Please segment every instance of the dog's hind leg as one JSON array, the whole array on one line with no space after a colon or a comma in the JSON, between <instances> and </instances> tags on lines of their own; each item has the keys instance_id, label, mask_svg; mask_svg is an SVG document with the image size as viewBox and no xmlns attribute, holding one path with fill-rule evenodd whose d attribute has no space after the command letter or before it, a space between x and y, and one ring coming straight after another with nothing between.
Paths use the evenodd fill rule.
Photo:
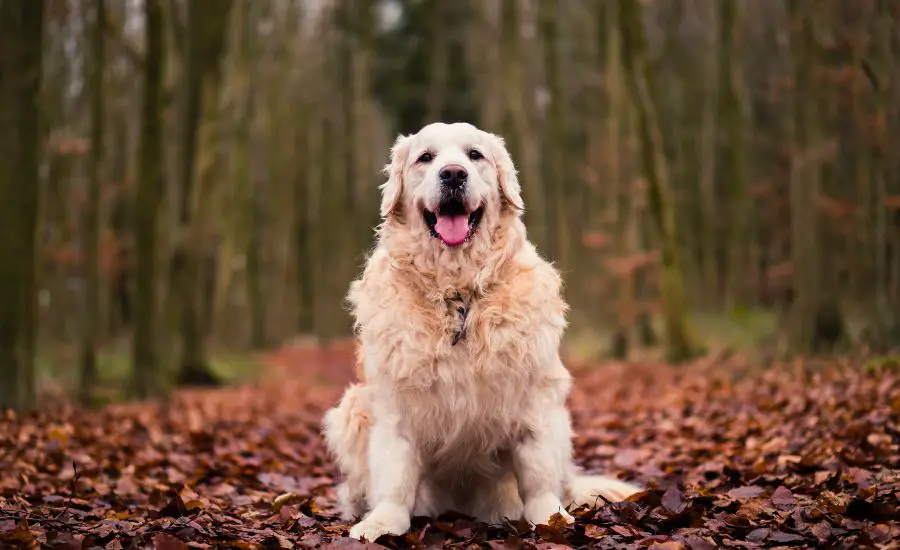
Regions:
<instances>
[{"instance_id":1,"label":"dog's hind leg","mask_svg":"<svg viewBox=\"0 0 900 550\"><path fill-rule=\"evenodd\" d=\"M347 388L339 404L324 415L323 422L324 439L329 450L334 456L344 478L337 490L338 499L342 517L346 520L356 519L364 514L369 482L367 451L371 421L368 388L361 384L354 384Z\"/></svg>"}]
</instances>

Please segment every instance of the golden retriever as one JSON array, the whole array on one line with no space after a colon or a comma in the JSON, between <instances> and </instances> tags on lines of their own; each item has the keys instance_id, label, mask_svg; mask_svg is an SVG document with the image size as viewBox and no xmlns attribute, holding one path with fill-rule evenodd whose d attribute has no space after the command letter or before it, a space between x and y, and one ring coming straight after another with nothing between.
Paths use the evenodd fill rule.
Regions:
<instances>
[{"instance_id":1,"label":"golden retriever","mask_svg":"<svg viewBox=\"0 0 900 550\"><path fill-rule=\"evenodd\" d=\"M528 240L521 216L524 207L516 170L502 138L465 123L433 123L413 135L399 137L392 148L380 210L384 222L377 228L377 243L360 278L352 283L348 295L359 340L360 381L348 388L337 406L326 413L323 422L325 440L345 479L337 489L344 519L363 518L350 530L350 537L372 541L385 534L401 535L409 529L411 516L436 516L451 509L491 523L506 518L546 524L555 512L571 523L565 504L595 503L599 495L609 500L623 499L640 489L610 477L580 475L572 461L571 424L566 402L572 379L559 357L560 340L567 323L560 276Z\"/></svg>"}]
</instances>

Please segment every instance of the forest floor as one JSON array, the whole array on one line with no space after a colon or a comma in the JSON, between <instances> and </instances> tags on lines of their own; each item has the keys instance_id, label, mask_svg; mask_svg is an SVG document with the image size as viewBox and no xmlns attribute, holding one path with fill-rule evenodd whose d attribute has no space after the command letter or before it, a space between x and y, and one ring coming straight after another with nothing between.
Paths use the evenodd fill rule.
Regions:
<instances>
[{"instance_id":1,"label":"forest floor","mask_svg":"<svg viewBox=\"0 0 900 550\"><path fill-rule=\"evenodd\" d=\"M540 526L534 531L518 522L489 526L450 514L435 520L416 518L406 537L383 537L377 542L390 547L448 546L493 548L578 547L683 549L780 547L857 548L900 548L900 365L889 361L870 367L832 362L784 366L760 373L744 366L740 358L708 359L680 367L658 364L571 365L578 380L570 402L577 431L577 459L585 468L637 481L650 488L628 501L575 510L575 526ZM0 419L0 547L129 548L282 548L363 546L347 537L349 525L336 516L333 487L335 471L319 435L321 413L335 402L353 373L352 355L346 343L331 349L286 348L266 358L270 371L253 383L219 390L178 392L168 403L112 404L97 410L62 409Z\"/></svg>"}]
</instances>

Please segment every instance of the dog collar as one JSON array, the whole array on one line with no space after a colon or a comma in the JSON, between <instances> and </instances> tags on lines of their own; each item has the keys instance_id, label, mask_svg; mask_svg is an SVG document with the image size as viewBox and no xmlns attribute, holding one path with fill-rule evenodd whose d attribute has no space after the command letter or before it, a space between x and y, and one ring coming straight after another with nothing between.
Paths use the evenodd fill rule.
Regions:
<instances>
[{"instance_id":1,"label":"dog collar","mask_svg":"<svg viewBox=\"0 0 900 550\"><path fill-rule=\"evenodd\" d=\"M456 310L458 316L459 324L457 330L454 331L451 345L454 346L466 336L466 325L467 317L470 307L470 298L464 296L458 292L453 296L446 299Z\"/></svg>"}]
</instances>

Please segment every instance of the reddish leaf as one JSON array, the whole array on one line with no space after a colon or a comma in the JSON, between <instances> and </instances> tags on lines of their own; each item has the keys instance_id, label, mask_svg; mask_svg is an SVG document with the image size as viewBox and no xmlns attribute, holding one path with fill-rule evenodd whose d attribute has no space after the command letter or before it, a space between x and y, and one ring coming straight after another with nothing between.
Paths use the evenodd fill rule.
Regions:
<instances>
[{"instance_id":1,"label":"reddish leaf","mask_svg":"<svg viewBox=\"0 0 900 550\"><path fill-rule=\"evenodd\" d=\"M743 486L730 490L727 494L732 497L740 500L754 498L759 496L765 491L762 487L752 485L748 486Z\"/></svg>"},{"instance_id":2,"label":"reddish leaf","mask_svg":"<svg viewBox=\"0 0 900 550\"><path fill-rule=\"evenodd\" d=\"M605 538L608 534L607 530L603 528L596 525L591 524L587 524L584 528L584 535L590 538L597 539Z\"/></svg>"},{"instance_id":3,"label":"reddish leaf","mask_svg":"<svg viewBox=\"0 0 900 550\"><path fill-rule=\"evenodd\" d=\"M536 530L518 519L494 527L449 513L439 518L413 518L409 534L385 538L389 546L525 548L574 547L691 549L777 547L869 548L889 545L900 536L895 519L900 498L900 458L891 428L900 409L900 370L841 364L777 365L760 371L738 352L730 357L709 357L675 368L650 360L596 365L582 359L569 401L575 432L575 460L587 470L634 480L643 490L621 501L573 508L574 526L555 521ZM86 410L75 408L24 415L0 412L0 547L193 548L223 548L380 547L346 538L353 523L339 519L334 485L340 475L321 438L321 414L339 399L343 388L356 374L353 342L339 341L332 345L291 344L264 361L271 373L251 386L175 393L170 403L133 403ZM66 360L77 362L77 351Z\"/></svg>"},{"instance_id":4,"label":"reddish leaf","mask_svg":"<svg viewBox=\"0 0 900 550\"><path fill-rule=\"evenodd\" d=\"M187 550L188 546L186 543L170 535L161 532L153 537L154 550Z\"/></svg>"},{"instance_id":5,"label":"reddish leaf","mask_svg":"<svg viewBox=\"0 0 900 550\"><path fill-rule=\"evenodd\" d=\"M803 536L792 533L788 533L783 531L774 531L768 538L770 541L780 543L793 543L800 542L804 540Z\"/></svg>"},{"instance_id":6,"label":"reddish leaf","mask_svg":"<svg viewBox=\"0 0 900 550\"><path fill-rule=\"evenodd\" d=\"M796 500L791 491L784 486L779 486L772 495L772 502L776 507L784 509L791 508L796 504Z\"/></svg>"},{"instance_id":7,"label":"reddish leaf","mask_svg":"<svg viewBox=\"0 0 900 550\"><path fill-rule=\"evenodd\" d=\"M679 514L685 510L688 504L685 502L683 493L675 485L671 485L665 492L662 498L662 506L674 514Z\"/></svg>"}]
</instances>

